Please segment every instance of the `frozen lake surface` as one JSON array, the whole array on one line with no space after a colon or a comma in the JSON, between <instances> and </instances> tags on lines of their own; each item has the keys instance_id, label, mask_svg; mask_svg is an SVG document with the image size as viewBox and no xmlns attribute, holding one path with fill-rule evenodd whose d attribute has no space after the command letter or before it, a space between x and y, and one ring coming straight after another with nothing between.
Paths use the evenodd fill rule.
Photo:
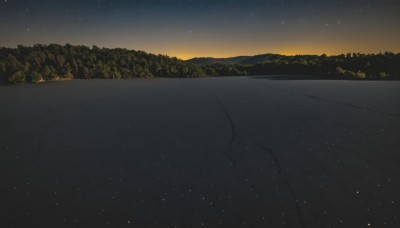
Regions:
<instances>
[{"instance_id":1,"label":"frozen lake surface","mask_svg":"<svg viewBox=\"0 0 400 228\"><path fill-rule=\"evenodd\" d=\"M369 81L303 80L287 77L230 77L226 78L130 80L81 80L33 85L0 86L0 227L250 227L400 227L400 82Z\"/></svg>"}]
</instances>

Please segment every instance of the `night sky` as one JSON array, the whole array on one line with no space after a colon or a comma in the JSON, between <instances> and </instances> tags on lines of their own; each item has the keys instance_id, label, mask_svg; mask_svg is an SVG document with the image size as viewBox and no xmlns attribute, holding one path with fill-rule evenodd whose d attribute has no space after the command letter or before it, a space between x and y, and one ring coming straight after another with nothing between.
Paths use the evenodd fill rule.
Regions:
<instances>
[{"instance_id":1,"label":"night sky","mask_svg":"<svg viewBox=\"0 0 400 228\"><path fill-rule=\"evenodd\" d=\"M165 54L185 59L193 57L224 57L270 53L287 54L336 54L352 52L373 53L389 51L400 52L400 0L228 0L90 0L86 1L70 0L0 0L0 46L13 47L19 44L25 45L57 43L62 44L69 43L112 48L116 47L139 50L159 54Z\"/></svg>"}]
</instances>

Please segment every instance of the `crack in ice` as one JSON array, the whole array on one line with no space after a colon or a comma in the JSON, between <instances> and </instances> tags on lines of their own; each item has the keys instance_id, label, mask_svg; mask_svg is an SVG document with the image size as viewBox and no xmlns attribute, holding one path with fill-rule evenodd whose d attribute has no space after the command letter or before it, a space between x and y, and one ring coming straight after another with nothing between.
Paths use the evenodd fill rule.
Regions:
<instances>
[{"instance_id":1,"label":"crack in ice","mask_svg":"<svg viewBox=\"0 0 400 228\"><path fill-rule=\"evenodd\" d=\"M236 138L236 129L235 124L231 117L230 113L228 111L217 97L217 102L219 106L224 113L230 125L231 131L231 135L230 139L226 153L226 155L230 161L231 163L231 165L236 166L237 164L236 160L233 158L232 153L232 147L234 142Z\"/></svg>"},{"instance_id":2,"label":"crack in ice","mask_svg":"<svg viewBox=\"0 0 400 228\"><path fill-rule=\"evenodd\" d=\"M283 172L279 161L277 157L273 151L264 145L256 144L257 146L270 154L273 159L274 163L277 168L278 173L280 178L282 179L286 186L288 190L294 201L296 211L299 223L300 223L301 227L306 227L304 222L301 209L299 203L298 205L298 200L297 195L295 191L290 183L289 177L288 177L287 173Z\"/></svg>"},{"instance_id":3,"label":"crack in ice","mask_svg":"<svg viewBox=\"0 0 400 228\"><path fill-rule=\"evenodd\" d=\"M319 97L312 95L299 92L295 91L289 91L285 89L280 89L270 85L265 85L268 87L273 89L278 92L283 93L294 95L300 95L305 97L308 98L331 104L345 107L368 112L380 114L396 118L400 118L400 114L394 113L390 113L362 106L355 105L347 102L342 102L328 99Z\"/></svg>"},{"instance_id":4,"label":"crack in ice","mask_svg":"<svg viewBox=\"0 0 400 228\"><path fill-rule=\"evenodd\" d=\"M355 105L347 102L341 102L324 98L319 97L307 94L299 93L301 95L306 97L324 102L342 106L355 109L381 114L393 117L398 118L400 117L400 114L397 114L389 113L374 109L362 106Z\"/></svg>"}]
</instances>

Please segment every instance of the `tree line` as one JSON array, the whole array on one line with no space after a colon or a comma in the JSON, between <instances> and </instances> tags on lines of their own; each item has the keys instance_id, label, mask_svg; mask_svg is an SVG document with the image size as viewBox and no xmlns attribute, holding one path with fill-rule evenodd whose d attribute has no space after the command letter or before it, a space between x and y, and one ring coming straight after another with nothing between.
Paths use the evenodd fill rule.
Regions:
<instances>
[{"instance_id":1,"label":"tree line","mask_svg":"<svg viewBox=\"0 0 400 228\"><path fill-rule=\"evenodd\" d=\"M328 77L343 78L376 79L393 79L400 78L400 53L396 54L389 52L376 54L368 54L352 53L333 56L319 55L276 56L272 59L253 65L245 65L239 66L239 70L245 70L252 75L283 75L281 74L292 75L300 74L307 75L319 75Z\"/></svg>"},{"instance_id":2,"label":"tree line","mask_svg":"<svg viewBox=\"0 0 400 228\"><path fill-rule=\"evenodd\" d=\"M63 79L97 79L95 78L108 79L143 78L160 77L193 77L214 76L218 73L208 67L191 64L179 59L162 55L155 55L140 51L135 51L123 49L113 49L101 48L94 46L91 48L84 46L60 45L52 44L50 45L35 45L32 47L19 46L16 48L0 48L0 76L2 81L14 83L35 82Z\"/></svg>"},{"instance_id":3,"label":"tree line","mask_svg":"<svg viewBox=\"0 0 400 228\"><path fill-rule=\"evenodd\" d=\"M36 45L29 47L20 45L16 48L0 48L0 81L11 83L37 82L64 79L115 79L138 78L167 77L194 77L217 76L264 75L298 75L303 74L332 76L346 78L400 78L400 54L387 53L366 55L360 54L352 54L333 56L320 55L284 56L277 56L261 63L246 65L213 64L209 65L198 65L169 56L149 54L145 52L122 49L114 49L80 46L49 44L51 45Z\"/></svg>"}]
</instances>

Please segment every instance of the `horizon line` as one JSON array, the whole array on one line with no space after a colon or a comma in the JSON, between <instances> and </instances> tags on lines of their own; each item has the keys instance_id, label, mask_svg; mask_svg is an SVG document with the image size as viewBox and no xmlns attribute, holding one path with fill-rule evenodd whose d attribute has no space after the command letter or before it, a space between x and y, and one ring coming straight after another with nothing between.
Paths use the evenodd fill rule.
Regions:
<instances>
[{"instance_id":1,"label":"horizon line","mask_svg":"<svg viewBox=\"0 0 400 228\"><path fill-rule=\"evenodd\" d=\"M49 46L51 45L68 46L66 45L77 46L84 46L93 49L93 47L97 47L103 49L123 49L131 51L140 51L155 55L161 55L179 59L185 61L196 58L201 59L205 59L209 58L216 59L226 59L240 57L251 57L265 55L278 55L290 57L291 56L321 56L325 55L329 57L331 56L335 56L351 54L372 55L384 54L387 53L400 54L400 52L388 51L388 50L376 52L364 52L356 51L358 52L353 51L338 53L325 53L321 52L320 54L302 53L288 53L286 54L277 52L277 53L268 52L257 54L240 54L228 56L201 56L183 57L179 57L179 55L172 55L165 53L156 53L143 50L124 47L109 47L93 44L91 45L79 44L63 43L65 44L55 43L50 43L46 44L40 43L35 44L31 44L27 45L22 44L18 44L14 46L0 46L0 48L18 48L18 46L29 47L33 47L37 45Z\"/></svg>"}]
</instances>

